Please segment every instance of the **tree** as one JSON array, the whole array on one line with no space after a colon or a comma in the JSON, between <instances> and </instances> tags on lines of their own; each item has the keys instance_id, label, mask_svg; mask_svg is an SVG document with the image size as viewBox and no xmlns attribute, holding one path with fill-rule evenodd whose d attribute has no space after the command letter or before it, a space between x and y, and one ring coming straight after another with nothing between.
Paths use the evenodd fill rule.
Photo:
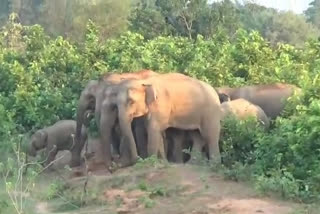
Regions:
<instances>
[{"instance_id":1,"label":"tree","mask_svg":"<svg viewBox=\"0 0 320 214\"><path fill-rule=\"evenodd\" d=\"M223 29L230 35L234 34L240 25L238 5L229 0L225 0L218 2L214 2L211 6L211 10L209 15L211 18L211 22L208 27L213 30L210 34L211 36L218 31L216 30L219 29Z\"/></svg>"},{"instance_id":2,"label":"tree","mask_svg":"<svg viewBox=\"0 0 320 214\"><path fill-rule=\"evenodd\" d=\"M239 5L239 11L240 21L243 28L247 30L255 30L259 31L262 35L265 35L265 33L268 28L271 24L272 23L272 19L277 13L276 9L271 8L267 8L263 6L253 3L247 3L243 5Z\"/></svg>"},{"instance_id":3,"label":"tree","mask_svg":"<svg viewBox=\"0 0 320 214\"><path fill-rule=\"evenodd\" d=\"M41 24L46 30L48 32L52 35L56 36L61 35L65 36L67 31L68 32L70 24L72 23L68 22L67 17L70 12L71 15L71 11L68 11L68 5L74 3L74 0L54 0L56 1L44 0L39 8L40 18L36 21Z\"/></svg>"},{"instance_id":4,"label":"tree","mask_svg":"<svg viewBox=\"0 0 320 214\"><path fill-rule=\"evenodd\" d=\"M100 0L94 1L74 0L74 2L71 9L73 14L71 19L72 19L71 29L69 34L74 38L79 39L83 37L86 27L88 20L90 19L100 27L100 33L103 38L106 38L118 35L127 29L128 25L128 18L130 14L131 4L131 0Z\"/></svg>"},{"instance_id":5,"label":"tree","mask_svg":"<svg viewBox=\"0 0 320 214\"><path fill-rule=\"evenodd\" d=\"M5 1L3 0L1 1L0 2L0 26L4 25L8 16L9 12L9 2L6 0Z\"/></svg>"},{"instance_id":6,"label":"tree","mask_svg":"<svg viewBox=\"0 0 320 214\"><path fill-rule=\"evenodd\" d=\"M316 27L320 29L320 0L313 0L309 5L309 7L304 13L307 18L307 21L313 23Z\"/></svg>"},{"instance_id":7,"label":"tree","mask_svg":"<svg viewBox=\"0 0 320 214\"><path fill-rule=\"evenodd\" d=\"M189 37L189 39L192 39L194 34L196 34L194 25L196 20L200 17L201 12L204 11L208 7L207 0L174 0L170 1L164 0L156 0L156 4L164 17L166 17L167 22L173 26L178 34Z\"/></svg>"},{"instance_id":8,"label":"tree","mask_svg":"<svg viewBox=\"0 0 320 214\"><path fill-rule=\"evenodd\" d=\"M298 15L291 12L281 12L272 17L272 21L270 25L267 29L264 36L273 44L280 42L287 43L298 46L302 46L307 39L311 38L315 38L319 32L312 24L306 22L306 19L302 15Z\"/></svg>"},{"instance_id":9,"label":"tree","mask_svg":"<svg viewBox=\"0 0 320 214\"><path fill-rule=\"evenodd\" d=\"M168 35L173 30L171 26L167 24L166 20L165 18L157 8L155 4L155 0L142 0L136 4L129 18L129 29L134 32L136 32L142 35L147 39L151 39L157 36L162 35Z\"/></svg>"}]
</instances>

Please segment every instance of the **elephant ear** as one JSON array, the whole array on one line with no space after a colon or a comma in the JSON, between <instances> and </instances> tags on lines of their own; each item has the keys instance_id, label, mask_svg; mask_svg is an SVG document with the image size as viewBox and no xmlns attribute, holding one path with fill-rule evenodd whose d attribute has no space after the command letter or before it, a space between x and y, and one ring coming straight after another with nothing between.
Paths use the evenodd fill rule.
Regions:
<instances>
[{"instance_id":1,"label":"elephant ear","mask_svg":"<svg viewBox=\"0 0 320 214\"><path fill-rule=\"evenodd\" d=\"M154 102L157 98L156 92L151 84L143 84L143 85L145 88L145 101L148 106Z\"/></svg>"}]
</instances>

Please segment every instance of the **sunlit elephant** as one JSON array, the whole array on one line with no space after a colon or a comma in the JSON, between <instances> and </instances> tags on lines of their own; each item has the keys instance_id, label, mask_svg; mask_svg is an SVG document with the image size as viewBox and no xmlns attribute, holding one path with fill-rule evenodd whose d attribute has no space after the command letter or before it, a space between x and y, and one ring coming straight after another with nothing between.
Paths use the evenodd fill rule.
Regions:
<instances>
[{"instance_id":1,"label":"sunlit elephant","mask_svg":"<svg viewBox=\"0 0 320 214\"><path fill-rule=\"evenodd\" d=\"M234 115L236 118L241 120L250 117L256 118L258 122L262 124L265 129L268 129L270 124L270 120L269 119L263 110L259 106L255 105L244 99L241 98L230 101L221 103L221 106L223 113L222 121L226 116L230 115Z\"/></svg>"},{"instance_id":2,"label":"sunlit elephant","mask_svg":"<svg viewBox=\"0 0 320 214\"><path fill-rule=\"evenodd\" d=\"M165 137L167 145L166 151L167 153L167 157L169 161L181 163L189 161L189 155L184 153L183 150L186 149L200 153L207 153L204 142L198 130L184 130L173 128L168 128L165 133ZM244 99L237 99L230 101L224 102L221 104L222 112L222 120L229 115L234 115L238 120L246 119L249 117L255 118L265 129L269 128L270 123L269 119L264 112L259 106L255 105ZM223 99L227 100L224 95Z\"/></svg>"},{"instance_id":3,"label":"sunlit elephant","mask_svg":"<svg viewBox=\"0 0 320 214\"><path fill-rule=\"evenodd\" d=\"M241 98L245 99L252 103L261 107L268 117L273 119L280 115L285 106L286 100L295 92L300 93L301 89L293 85L281 83L277 83L275 84L246 86L237 88L233 88L225 87L217 88L218 93L226 95L232 100L236 99Z\"/></svg>"},{"instance_id":4,"label":"sunlit elephant","mask_svg":"<svg viewBox=\"0 0 320 214\"><path fill-rule=\"evenodd\" d=\"M76 131L76 121L72 120L62 120L57 122L51 126L41 129L35 132L31 137L29 148L27 153L31 156L36 156L38 150L46 149L46 160L44 165L47 166L54 160L56 155L58 151L67 150L71 151L71 156L76 155L75 150L75 146L74 135ZM81 133L83 136L80 138L86 142L87 136L86 131L83 125ZM80 142L83 143L85 142Z\"/></svg>"},{"instance_id":5,"label":"sunlit elephant","mask_svg":"<svg viewBox=\"0 0 320 214\"><path fill-rule=\"evenodd\" d=\"M80 163L80 153L84 145L80 143L85 141L81 140L81 128L85 121L88 121L89 116L95 115L98 127L99 127L100 109L100 103L103 99L98 97L103 95L103 91L107 88L113 85L117 84L126 79L137 79L144 78L158 74L150 70L139 70L141 71L130 73L124 73L120 74L114 73L107 73L102 76L99 80L91 80L82 92L79 99L78 103L76 121L77 121L76 136L75 135L76 145L77 155L74 155L71 162L71 166L78 166Z\"/></svg>"},{"instance_id":6,"label":"sunlit elephant","mask_svg":"<svg viewBox=\"0 0 320 214\"><path fill-rule=\"evenodd\" d=\"M123 167L135 163L138 158L136 146L133 134L131 128L131 124L134 118L144 116L148 139L147 145L148 149L148 156L155 155L159 153L160 157L165 158L162 133L169 127L177 128L185 130L199 130L204 140L208 146L209 157L220 163L221 161L218 142L220 131L220 121L222 114L219 98L215 90L209 85L203 82L181 74L175 73L170 73L148 78L144 80L128 80L119 84L115 90L113 98L102 103L102 109L112 109L116 105L118 112L118 118L122 135L129 149L129 156L121 156L121 162ZM102 127L107 127L110 122L109 114L101 113L100 128L106 130ZM111 134L104 132L100 133L105 143ZM110 164L110 159L105 159L106 164Z\"/></svg>"}]
</instances>

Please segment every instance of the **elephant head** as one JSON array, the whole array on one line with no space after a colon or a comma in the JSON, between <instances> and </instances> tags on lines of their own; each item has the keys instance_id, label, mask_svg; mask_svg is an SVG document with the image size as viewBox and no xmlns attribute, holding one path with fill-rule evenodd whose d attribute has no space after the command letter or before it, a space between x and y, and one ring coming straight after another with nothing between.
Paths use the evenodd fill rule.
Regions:
<instances>
[{"instance_id":1,"label":"elephant head","mask_svg":"<svg viewBox=\"0 0 320 214\"><path fill-rule=\"evenodd\" d=\"M30 146L29 144L28 153L29 155L35 157L38 151L46 147L47 145L47 141L48 135L46 131L42 129L35 132L31 137Z\"/></svg>"},{"instance_id":2,"label":"elephant head","mask_svg":"<svg viewBox=\"0 0 320 214\"><path fill-rule=\"evenodd\" d=\"M224 91L223 92L221 88L217 89L218 88L214 88L219 97L220 103L226 102L231 100L230 96L226 93Z\"/></svg>"},{"instance_id":3,"label":"elephant head","mask_svg":"<svg viewBox=\"0 0 320 214\"><path fill-rule=\"evenodd\" d=\"M151 84L147 84L143 81L131 80L133 81L128 81L123 84L119 85L118 90L117 97L115 101L118 109L118 118L121 132L123 136L123 140L128 147L128 151L130 151L129 157L123 157L123 165L132 164L138 158L137 153L136 144L132 130L132 122L134 118L137 118L148 114L150 107L157 98L156 92Z\"/></svg>"},{"instance_id":4,"label":"elephant head","mask_svg":"<svg viewBox=\"0 0 320 214\"><path fill-rule=\"evenodd\" d=\"M76 120L77 121L76 136L76 142L80 142L81 131L81 127L84 121L88 120L90 113L95 113L95 117L99 125L100 114L101 110L101 104L105 97L102 93L106 89L110 86L118 84L123 81L127 79L144 79L152 76L159 75L151 70L146 70L141 70L137 72L129 73L106 73L99 78L99 80L90 80L86 87L82 92L78 104Z\"/></svg>"},{"instance_id":5,"label":"elephant head","mask_svg":"<svg viewBox=\"0 0 320 214\"><path fill-rule=\"evenodd\" d=\"M119 120L124 119L130 122L135 118L145 115L149 112L149 107L157 98L156 92L151 84L145 83L141 81L132 81L128 84L124 84L124 87L119 87L120 89L117 99L117 104L119 112Z\"/></svg>"}]
</instances>

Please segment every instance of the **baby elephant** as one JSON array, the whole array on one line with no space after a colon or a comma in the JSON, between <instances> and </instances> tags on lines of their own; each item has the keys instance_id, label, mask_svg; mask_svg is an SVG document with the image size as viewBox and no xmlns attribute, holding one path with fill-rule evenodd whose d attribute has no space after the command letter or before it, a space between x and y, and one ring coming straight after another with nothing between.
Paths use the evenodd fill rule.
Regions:
<instances>
[{"instance_id":1,"label":"baby elephant","mask_svg":"<svg viewBox=\"0 0 320 214\"><path fill-rule=\"evenodd\" d=\"M227 116L228 115L232 114L238 119L243 120L241 119L246 119L251 116L257 119L265 128L265 129L269 128L270 122L264 111L258 106L253 104L246 100L241 98L230 101L224 102L220 105L223 111L223 118Z\"/></svg>"},{"instance_id":2,"label":"baby elephant","mask_svg":"<svg viewBox=\"0 0 320 214\"><path fill-rule=\"evenodd\" d=\"M73 136L76 130L76 121L72 120L62 120L57 122L51 126L41 129L35 132L31 137L31 142L28 149L28 155L35 157L38 151L45 148L46 150L46 157L45 166L48 166L55 158L58 152L62 150L69 150L73 156L74 141ZM83 139L86 140L87 138L86 130L84 130L80 133L83 133ZM83 125L83 129L85 129L84 127Z\"/></svg>"}]
</instances>

